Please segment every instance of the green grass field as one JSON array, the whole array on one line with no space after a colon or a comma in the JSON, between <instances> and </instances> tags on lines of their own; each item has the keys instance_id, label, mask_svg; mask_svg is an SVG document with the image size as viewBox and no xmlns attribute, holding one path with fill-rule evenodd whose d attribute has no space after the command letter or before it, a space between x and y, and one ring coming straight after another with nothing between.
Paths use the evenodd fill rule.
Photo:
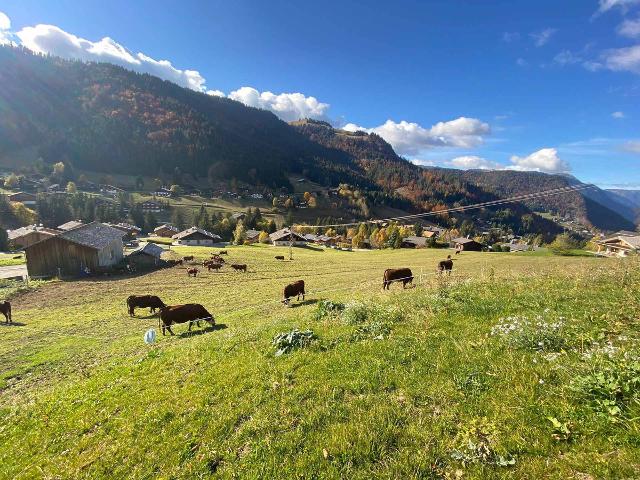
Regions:
<instances>
[{"instance_id":1,"label":"green grass field","mask_svg":"<svg viewBox=\"0 0 640 480\"><path fill-rule=\"evenodd\" d=\"M640 276L638 259L619 260L530 254L464 253L457 258L454 276L436 277L435 265L448 251L410 250L351 252L295 248L293 261L278 262L272 258L288 249L259 246L229 248L229 261L249 264L249 273L203 273L194 280L179 267L130 278L45 283L12 298L15 326L0 326L0 478L546 478L638 478L640 474L640 359L638 355L638 319L640 315ZM160 336L153 346L143 343L144 331L157 327L157 318L141 310L131 319L124 304L128 294L157 293L166 303L202 302L216 318L216 329L175 326L176 337ZM276 333L311 329L316 339L279 357L271 342ZM410 266L417 277L413 288L380 289L384 268ZM307 283L307 300L288 309L279 303L284 284L302 278ZM175 248L177 255L208 256L212 248ZM344 304L334 310L324 300Z\"/></svg>"},{"instance_id":2,"label":"green grass field","mask_svg":"<svg viewBox=\"0 0 640 480\"><path fill-rule=\"evenodd\" d=\"M0 267L20 265L25 263L25 258L23 254L10 254L0 253Z\"/></svg>"}]
</instances>

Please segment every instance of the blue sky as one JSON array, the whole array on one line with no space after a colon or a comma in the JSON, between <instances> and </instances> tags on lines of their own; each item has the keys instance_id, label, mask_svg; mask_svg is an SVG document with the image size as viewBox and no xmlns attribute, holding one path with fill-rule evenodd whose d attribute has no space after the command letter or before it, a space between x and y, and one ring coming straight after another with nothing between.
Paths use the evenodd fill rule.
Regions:
<instances>
[{"instance_id":1,"label":"blue sky","mask_svg":"<svg viewBox=\"0 0 640 480\"><path fill-rule=\"evenodd\" d=\"M150 72L194 89L231 97L248 104L271 110L286 121L305 116L324 119L344 128L372 130L387 139L399 153L417 163L459 167L531 169L572 173L582 180L602 185L640 188L640 0L505 1L284 2L216 1L55 1L17 0L0 2L0 41L21 43L35 50L75 58L110 61L137 70Z\"/></svg>"}]
</instances>

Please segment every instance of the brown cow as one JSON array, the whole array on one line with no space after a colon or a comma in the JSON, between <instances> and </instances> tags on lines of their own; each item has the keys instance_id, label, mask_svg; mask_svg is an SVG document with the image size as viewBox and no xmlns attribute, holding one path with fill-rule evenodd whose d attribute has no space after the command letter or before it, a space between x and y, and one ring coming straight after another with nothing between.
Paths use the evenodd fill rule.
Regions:
<instances>
[{"instance_id":1,"label":"brown cow","mask_svg":"<svg viewBox=\"0 0 640 480\"><path fill-rule=\"evenodd\" d=\"M195 268L189 268L187 269L187 273L189 277L192 276L195 278L199 272L199 270L198 269L194 267Z\"/></svg>"},{"instance_id":2,"label":"brown cow","mask_svg":"<svg viewBox=\"0 0 640 480\"><path fill-rule=\"evenodd\" d=\"M207 266L208 271L214 270L219 271L219 269L224 265L217 263L209 263Z\"/></svg>"},{"instance_id":3,"label":"brown cow","mask_svg":"<svg viewBox=\"0 0 640 480\"><path fill-rule=\"evenodd\" d=\"M173 267L179 265L183 265L183 261L182 259L178 260L172 259L170 259L166 261L166 265L169 267Z\"/></svg>"},{"instance_id":4,"label":"brown cow","mask_svg":"<svg viewBox=\"0 0 640 480\"><path fill-rule=\"evenodd\" d=\"M391 283L394 282L402 282L404 288L406 288L406 285L412 283L413 279L412 271L408 268L400 268L398 269L386 269L383 276L383 288L388 290Z\"/></svg>"},{"instance_id":5,"label":"brown cow","mask_svg":"<svg viewBox=\"0 0 640 480\"><path fill-rule=\"evenodd\" d=\"M438 263L438 270L441 275L445 270L450 276L453 268L453 260L450 255L448 255L446 260L443 260Z\"/></svg>"},{"instance_id":6,"label":"brown cow","mask_svg":"<svg viewBox=\"0 0 640 480\"><path fill-rule=\"evenodd\" d=\"M7 301L2 301L4 302L0 302L0 313L4 314L5 318L5 323L11 323L12 321L11 308L11 303Z\"/></svg>"},{"instance_id":7,"label":"brown cow","mask_svg":"<svg viewBox=\"0 0 640 480\"><path fill-rule=\"evenodd\" d=\"M232 264L231 266L234 270L239 271L247 272L247 265L245 264Z\"/></svg>"},{"instance_id":8,"label":"brown cow","mask_svg":"<svg viewBox=\"0 0 640 480\"><path fill-rule=\"evenodd\" d=\"M165 328L172 336L174 334L171 329L170 325L189 322L189 326L188 330L190 331L193 323L200 327L200 321L204 320L213 326L215 323L214 317L200 304L185 304L183 305L165 306L160 311L160 318L159 323L162 329L162 334L165 335Z\"/></svg>"},{"instance_id":9,"label":"brown cow","mask_svg":"<svg viewBox=\"0 0 640 480\"><path fill-rule=\"evenodd\" d=\"M218 255L228 255L228 254L227 250L223 250L219 251Z\"/></svg>"},{"instance_id":10,"label":"brown cow","mask_svg":"<svg viewBox=\"0 0 640 480\"><path fill-rule=\"evenodd\" d=\"M157 296L153 295L130 295L126 301L130 316L135 316L135 308L150 308L150 313L154 313L156 309L160 309L165 306L164 302Z\"/></svg>"},{"instance_id":11,"label":"brown cow","mask_svg":"<svg viewBox=\"0 0 640 480\"><path fill-rule=\"evenodd\" d=\"M279 256L275 256L275 259L278 260L283 260L286 258L282 255L277 255Z\"/></svg>"},{"instance_id":12,"label":"brown cow","mask_svg":"<svg viewBox=\"0 0 640 480\"><path fill-rule=\"evenodd\" d=\"M290 301L289 299L295 296L298 301L301 295L304 302L305 292L305 287L304 280L299 280L284 287L283 298L282 303L289 307Z\"/></svg>"},{"instance_id":13,"label":"brown cow","mask_svg":"<svg viewBox=\"0 0 640 480\"><path fill-rule=\"evenodd\" d=\"M186 263L188 261L192 261L194 260L194 256L192 255L188 256L184 256L183 259Z\"/></svg>"},{"instance_id":14,"label":"brown cow","mask_svg":"<svg viewBox=\"0 0 640 480\"><path fill-rule=\"evenodd\" d=\"M212 255L211 257L211 261L213 261L217 263L225 263L225 260L221 257L218 255Z\"/></svg>"}]
</instances>

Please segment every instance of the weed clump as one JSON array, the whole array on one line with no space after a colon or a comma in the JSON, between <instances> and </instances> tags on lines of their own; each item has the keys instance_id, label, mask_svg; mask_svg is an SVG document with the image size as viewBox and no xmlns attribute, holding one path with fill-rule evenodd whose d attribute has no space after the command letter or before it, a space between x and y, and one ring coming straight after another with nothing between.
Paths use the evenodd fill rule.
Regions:
<instances>
[{"instance_id":1,"label":"weed clump","mask_svg":"<svg viewBox=\"0 0 640 480\"><path fill-rule=\"evenodd\" d=\"M329 300L321 300L317 305L312 315L313 320L318 321L328 318L334 317L338 315L345 309L345 305L342 303Z\"/></svg>"},{"instance_id":2,"label":"weed clump","mask_svg":"<svg viewBox=\"0 0 640 480\"><path fill-rule=\"evenodd\" d=\"M291 352L295 349L304 348L308 346L316 340L317 338L313 331L309 330L301 331L297 329L294 329L289 332L283 332L276 335L273 340L272 343L277 349L275 356L280 356L283 354Z\"/></svg>"},{"instance_id":3,"label":"weed clump","mask_svg":"<svg viewBox=\"0 0 640 480\"><path fill-rule=\"evenodd\" d=\"M547 318L548 313L546 310L543 315L538 315L531 319L525 316L512 316L500 319L499 323L494 326L491 330L491 335L499 337L505 341L509 346L520 349L541 352L558 352L568 348L568 339L572 337L571 333L568 328L564 317L559 317L553 321Z\"/></svg>"},{"instance_id":4,"label":"weed clump","mask_svg":"<svg viewBox=\"0 0 640 480\"><path fill-rule=\"evenodd\" d=\"M571 385L572 389L581 397L587 400L593 409L615 421L626 414L632 405L640 406L640 355L629 351L616 354L600 353L590 358L590 369L585 373L576 375Z\"/></svg>"},{"instance_id":5,"label":"weed clump","mask_svg":"<svg viewBox=\"0 0 640 480\"><path fill-rule=\"evenodd\" d=\"M463 465L476 464L481 464L492 465L500 467L507 467L515 465L516 462L515 458L507 454L500 454L497 450L495 444L495 440L497 436L497 429L493 424L489 424L479 421L474 421L457 435L456 442L458 447L451 452L451 458L462 463Z\"/></svg>"}]
</instances>

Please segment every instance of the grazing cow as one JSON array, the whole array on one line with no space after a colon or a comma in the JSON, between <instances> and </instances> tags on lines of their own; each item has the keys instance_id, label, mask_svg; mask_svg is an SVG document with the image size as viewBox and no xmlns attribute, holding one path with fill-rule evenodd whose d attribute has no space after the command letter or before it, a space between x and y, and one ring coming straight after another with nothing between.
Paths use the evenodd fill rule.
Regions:
<instances>
[{"instance_id":1,"label":"grazing cow","mask_svg":"<svg viewBox=\"0 0 640 480\"><path fill-rule=\"evenodd\" d=\"M301 295L304 302L305 292L305 287L304 280L299 280L295 282L288 285L284 287L283 298L282 303L289 307L290 303L290 298L296 297L297 300L299 300Z\"/></svg>"},{"instance_id":2,"label":"grazing cow","mask_svg":"<svg viewBox=\"0 0 640 480\"><path fill-rule=\"evenodd\" d=\"M450 255L448 255L446 260L443 260L438 263L438 270L441 275L445 271L450 275L453 268L453 260Z\"/></svg>"},{"instance_id":3,"label":"grazing cow","mask_svg":"<svg viewBox=\"0 0 640 480\"><path fill-rule=\"evenodd\" d=\"M168 259L170 260L166 260L166 265L169 267L173 267L179 265L183 265L183 261L182 259L178 260L172 259Z\"/></svg>"},{"instance_id":4,"label":"grazing cow","mask_svg":"<svg viewBox=\"0 0 640 480\"><path fill-rule=\"evenodd\" d=\"M219 269L224 265L217 263L209 263L207 266L208 271L214 270L219 271Z\"/></svg>"},{"instance_id":5,"label":"grazing cow","mask_svg":"<svg viewBox=\"0 0 640 480\"><path fill-rule=\"evenodd\" d=\"M228 254L227 250L223 250L219 251L218 255L228 255Z\"/></svg>"},{"instance_id":6,"label":"grazing cow","mask_svg":"<svg viewBox=\"0 0 640 480\"><path fill-rule=\"evenodd\" d=\"M279 260L283 260L286 258L282 255L278 255L274 257L276 258L274 259Z\"/></svg>"},{"instance_id":7,"label":"grazing cow","mask_svg":"<svg viewBox=\"0 0 640 480\"><path fill-rule=\"evenodd\" d=\"M455 255L459 255L461 252L461 250L460 249L456 249L455 254Z\"/></svg>"},{"instance_id":8,"label":"grazing cow","mask_svg":"<svg viewBox=\"0 0 640 480\"><path fill-rule=\"evenodd\" d=\"M2 301L4 302L0 302L0 311L5 317L5 323L11 323L12 321L11 308L11 303L7 301Z\"/></svg>"},{"instance_id":9,"label":"grazing cow","mask_svg":"<svg viewBox=\"0 0 640 480\"><path fill-rule=\"evenodd\" d=\"M239 271L247 272L247 265L245 264L232 264L231 266L234 270Z\"/></svg>"},{"instance_id":10,"label":"grazing cow","mask_svg":"<svg viewBox=\"0 0 640 480\"><path fill-rule=\"evenodd\" d=\"M400 268L398 269L386 269L383 276L383 290L386 289L388 290L392 282L402 282L404 288L406 288L406 285L412 283L413 279L412 271L408 268Z\"/></svg>"},{"instance_id":11,"label":"grazing cow","mask_svg":"<svg viewBox=\"0 0 640 480\"><path fill-rule=\"evenodd\" d=\"M165 306L160 311L160 318L159 323L162 329L162 334L165 335L165 329L168 330L171 335L174 335L171 329L171 325L189 322L189 326L188 330L191 331L192 324L195 323L200 327L200 321L204 320L213 326L215 323L214 317L200 304L183 304L185 305Z\"/></svg>"},{"instance_id":12,"label":"grazing cow","mask_svg":"<svg viewBox=\"0 0 640 480\"><path fill-rule=\"evenodd\" d=\"M199 270L198 269L194 267L195 268L189 268L187 269L187 273L189 277L193 276L195 278L199 272Z\"/></svg>"},{"instance_id":13,"label":"grazing cow","mask_svg":"<svg viewBox=\"0 0 640 480\"><path fill-rule=\"evenodd\" d=\"M130 295L126 301L130 316L135 316L135 308L150 308L150 313L154 313L156 309L162 309L165 305L159 297L154 295Z\"/></svg>"},{"instance_id":14,"label":"grazing cow","mask_svg":"<svg viewBox=\"0 0 640 480\"><path fill-rule=\"evenodd\" d=\"M184 256L183 259L185 262L192 261L194 260L194 256L192 255L188 256Z\"/></svg>"}]
</instances>

